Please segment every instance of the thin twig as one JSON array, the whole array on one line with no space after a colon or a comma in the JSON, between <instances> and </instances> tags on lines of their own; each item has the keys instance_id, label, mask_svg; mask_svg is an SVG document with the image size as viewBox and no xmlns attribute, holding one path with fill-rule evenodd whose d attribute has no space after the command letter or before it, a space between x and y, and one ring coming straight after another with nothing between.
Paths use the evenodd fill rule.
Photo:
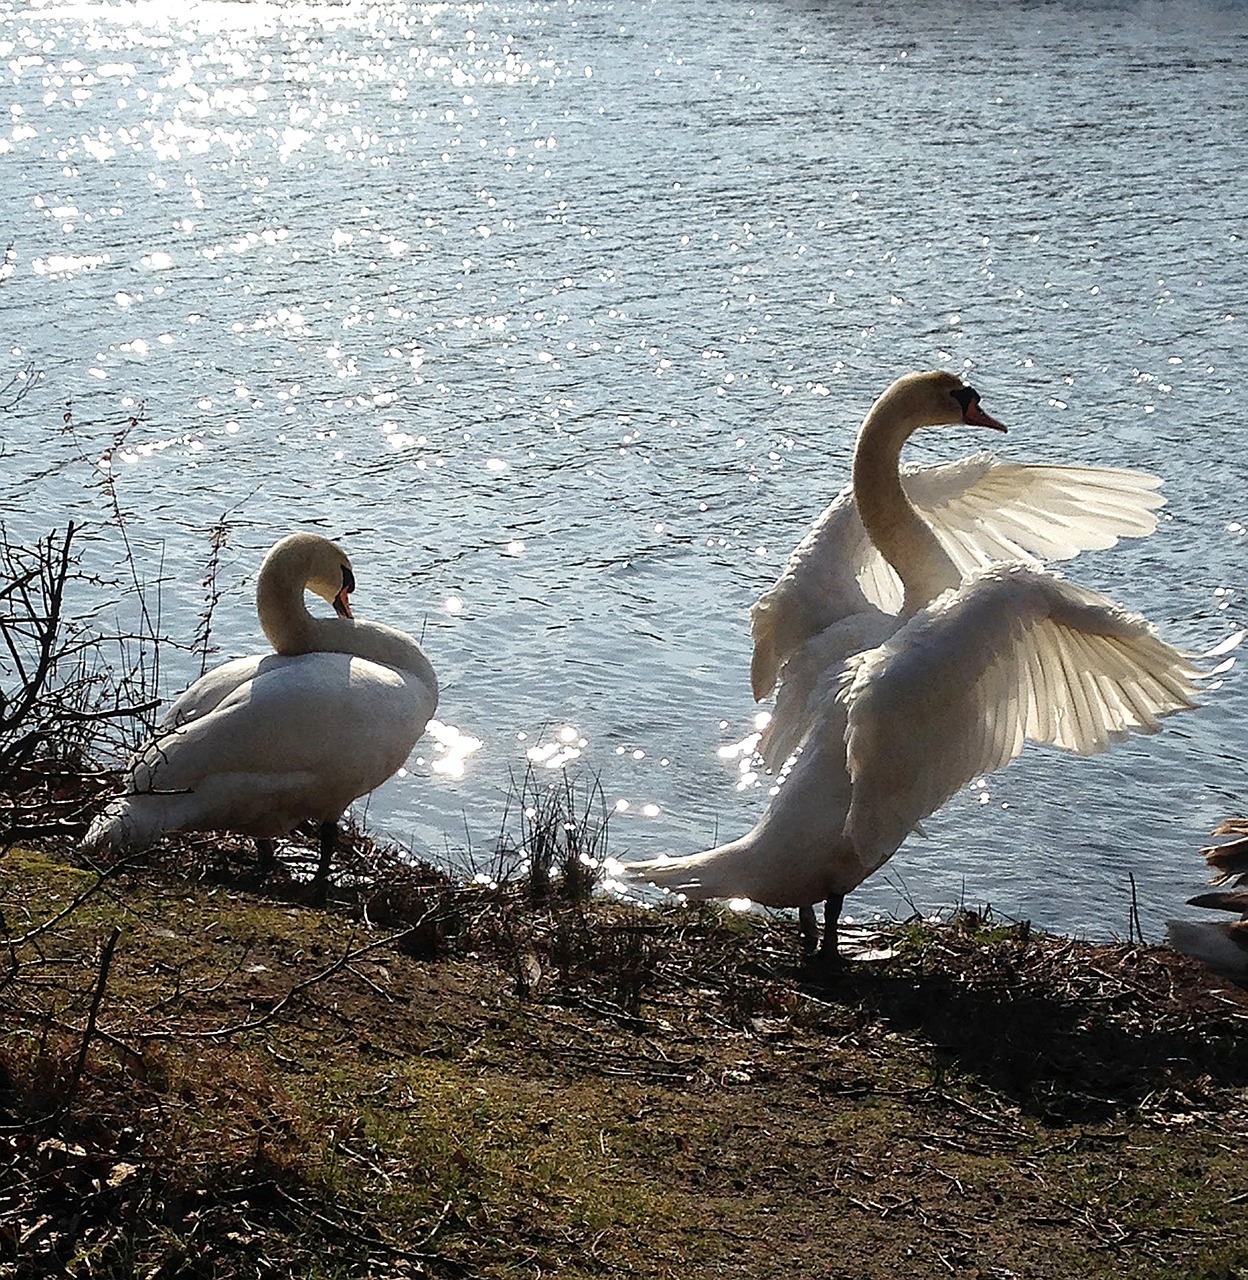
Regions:
<instances>
[{"instance_id":1,"label":"thin twig","mask_svg":"<svg viewBox=\"0 0 1248 1280\"><path fill-rule=\"evenodd\" d=\"M109 879L114 877L134 860L134 854L102 870L97 870L95 880L86 888L81 891L64 907L53 916L18 937L5 938L5 944L11 951L18 947L26 945L51 929L80 906L90 897Z\"/></svg>"},{"instance_id":2,"label":"thin twig","mask_svg":"<svg viewBox=\"0 0 1248 1280\"><path fill-rule=\"evenodd\" d=\"M1138 905L1137 888L1133 872L1128 872L1131 894L1131 901L1129 917L1129 943L1138 941L1140 945L1144 945L1144 937L1140 922Z\"/></svg>"},{"instance_id":3,"label":"thin twig","mask_svg":"<svg viewBox=\"0 0 1248 1280\"><path fill-rule=\"evenodd\" d=\"M120 926L114 926L111 934L102 951L98 977L74 1070L65 1096L56 1114L60 1114L67 1108L78 1088L85 1065L90 1043L93 1037L99 1010L111 966L114 951L121 934Z\"/></svg>"},{"instance_id":4,"label":"thin twig","mask_svg":"<svg viewBox=\"0 0 1248 1280\"><path fill-rule=\"evenodd\" d=\"M389 945L397 945L417 931L428 915L428 910L421 919L408 928L357 947L350 944L344 954L316 974L295 984L263 1014L258 1017L227 1026L198 1031L137 1031L128 1033L133 1039L142 1041L197 1040L222 1040L258 1029L272 1020L297 996L330 978L366 954Z\"/></svg>"}]
</instances>

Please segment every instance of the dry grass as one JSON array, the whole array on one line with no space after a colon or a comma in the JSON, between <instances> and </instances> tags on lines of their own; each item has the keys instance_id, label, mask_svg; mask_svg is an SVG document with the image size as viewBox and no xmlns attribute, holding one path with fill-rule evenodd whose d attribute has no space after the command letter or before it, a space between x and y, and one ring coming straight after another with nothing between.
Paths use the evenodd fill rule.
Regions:
<instances>
[{"instance_id":1,"label":"dry grass","mask_svg":"<svg viewBox=\"0 0 1248 1280\"><path fill-rule=\"evenodd\" d=\"M529 895L520 882L493 887L408 882L349 886L330 913L186 875L189 852L120 870L47 933L18 942L95 882L94 874L42 853L17 852L0 863L10 957L0 996L0 1275L200 1276L537 1275L742 1276L915 1274L1234 1277L1244 1270L1242 1155L1248 1134L1248 998L1160 949L1087 946L963 918L944 927L898 926L889 932L894 958L856 965L830 990L803 984L789 927L707 910L657 912ZM83 1037L101 981L101 946L121 929L89 1043ZM424 920L432 905L446 923L431 945ZM384 850L366 851L384 883ZM383 897L395 914L377 923Z\"/></svg>"}]
</instances>

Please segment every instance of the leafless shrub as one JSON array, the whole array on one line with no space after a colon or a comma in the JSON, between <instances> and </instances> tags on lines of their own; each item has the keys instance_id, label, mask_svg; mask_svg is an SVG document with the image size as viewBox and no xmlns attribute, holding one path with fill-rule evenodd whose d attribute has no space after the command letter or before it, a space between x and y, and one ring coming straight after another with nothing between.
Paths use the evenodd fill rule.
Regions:
<instances>
[{"instance_id":1,"label":"leafless shrub","mask_svg":"<svg viewBox=\"0 0 1248 1280\"><path fill-rule=\"evenodd\" d=\"M0 384L0 411L8 413L16 409L41 380L42 375L33 360L27 360ZM6 282L16 270L16 253L14 244L10 242L5 248L0 264L0 284Z\"/></svg>"},{"instance_id":2,"label":"leafless shrub","mask_svg":"<svg viewBox=\"0 0 1248 1280\"><path fill-rule=\"evenodd\" d=\"M33 361L27 361L8 377L0 387L0 411L11 412L28 396L41 379L41 374Z\"/></svg>"},{"instance_id":3,"label":"leafless shrub","mask_svg":"<svg viewBox=\"0 0 1248 1280\"><path fill-rule=\"evenodd\" d=\"M71 597L87 590L97 595L108 586L82 569L74 543L79 531L73 523L26 546L14 542L0 525L0 804L0 847L42 835L76 835L84 823L84 808L94 800L94 789L82 783L98 773L98 763L109 745L123 745L146 732L156 705L153 665L158 646L156 636L137 637L100 635L88 606L71 604ZM115 646L118 660L110 661L107 650Z\"/></svg>"},{"instance_id":4,"label":"leafless shrub","mask_svg":"<svg viewBox=\"0 0 1248 1280\"><path fill-rule=\"evenodd\" d=\"M200 656L200 675L207 673L210 657L217 651L211 640L213 615L222 593L218 580L222 553L227 543L230 526L225 513L209 529L209 557L202 580L205 596L204 605L198 617L196 631L191 650Z\"/></svg>"}]
</instances>

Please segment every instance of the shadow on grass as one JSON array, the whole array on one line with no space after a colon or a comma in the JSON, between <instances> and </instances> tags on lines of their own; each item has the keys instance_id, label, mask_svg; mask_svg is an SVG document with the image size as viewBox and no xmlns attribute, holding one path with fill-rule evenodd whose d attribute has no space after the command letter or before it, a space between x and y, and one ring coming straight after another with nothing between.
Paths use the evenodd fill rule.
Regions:
<instances>
[{"instance_id":1,"label":"shadow on grass","mask_svg":"<svg viewBox=\"0 0 1248 1280\"><path fill-rule=\"evenodd\" d=\"M1162 949L1080 944L1019 929L990 931L955 926L930 931L896 962L855 965L829 988L829 996L901 1030L920 1034L932 1046L934 1070L955 1070L973 1077L1048 1125L1105 1122L1126 1110L1161 1106L1176 1124L1184 1110L1208 1117L1210 1089L1248 1086L1248 994L1229 988L1188 960Z\"/></svg>"},{"instance_id":2,"label":"shadow on grass","mask_svg":"<svg viewBox=\"0 0 1248 1280\"><path fill-rule=\"evenodd\" d=\"M460 1264L419 1243L388 1238L379 1233L368 1215L260 1153L244 1163L218 1168L210 1185L183 1183L122 1141L97 1142L86 1136L49 1139L21 1132L0 1137L0 1148L23 1184L7 1188L12 1212L0 1226L0 1266L10 1265L14 1280L30 1280L54 1274L201 1276L224 1280L276 1273L293 1264L316 1274L465 1276L470 1273Z\"/></svg>"}]
</instances>

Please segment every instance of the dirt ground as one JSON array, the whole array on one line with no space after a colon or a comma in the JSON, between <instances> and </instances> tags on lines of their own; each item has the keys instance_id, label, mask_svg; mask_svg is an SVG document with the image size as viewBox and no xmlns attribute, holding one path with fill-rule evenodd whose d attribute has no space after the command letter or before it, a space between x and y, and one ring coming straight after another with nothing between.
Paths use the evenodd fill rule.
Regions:
<instances>
[{"instance_id":1,"label":"dirt ground","mask_svg":"<svg viewBox=\"0 0 1248 1280\"><path fill-rule=\"evenodd\" d=\"M99 878L52 854L12 850L0 862L6 957L0 984L0 1276L393 1276L886 1277L1248 1277L1248 995L1161 948L1085 945L963 915L943 925L895 924L834 979L816 983L800 968L789 923L696 911L532 901L519 890L408 884L310 910L279 890L260 895L151 864Z\"/></svg>"}]
</instances>

